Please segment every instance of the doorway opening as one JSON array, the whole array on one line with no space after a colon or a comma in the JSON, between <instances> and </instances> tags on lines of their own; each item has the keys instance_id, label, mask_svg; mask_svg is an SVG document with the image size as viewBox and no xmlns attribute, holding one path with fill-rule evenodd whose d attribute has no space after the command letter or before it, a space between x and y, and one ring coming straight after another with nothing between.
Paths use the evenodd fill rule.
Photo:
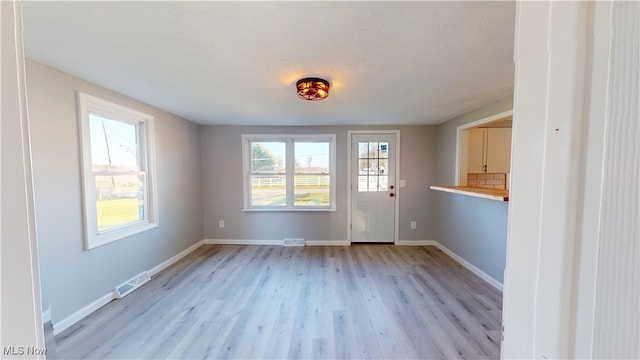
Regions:
<instances>
[{"instance_id":1,"label":"doorway opening","mask_svg":"<svg viewBox=\"0 0 640 360\"><path fill-rule=\"evenodd\" d=\"M513 109L466 124L457 127L457 138L456 171L455 178L457 186L488 187L509 190L510 177L511 145L511 134ZM490 183L486 183L485 178L490 178Z\"/></svg>"}]
</instances>

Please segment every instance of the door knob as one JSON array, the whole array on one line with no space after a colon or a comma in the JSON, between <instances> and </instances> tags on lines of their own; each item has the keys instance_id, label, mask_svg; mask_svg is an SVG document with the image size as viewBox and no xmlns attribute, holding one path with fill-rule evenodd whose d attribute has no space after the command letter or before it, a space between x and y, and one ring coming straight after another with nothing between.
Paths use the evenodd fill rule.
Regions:
<instances>
[{"instance_id":1,"label":"door knob","mask_svg":"<svg viewBox=\"0 0 640 360\"><path fill-rule=\"evenodd\" d=\"M395 193L390 193L389 195L390 197L394 197L395 195Z\"/></svg>"}]
</instances>

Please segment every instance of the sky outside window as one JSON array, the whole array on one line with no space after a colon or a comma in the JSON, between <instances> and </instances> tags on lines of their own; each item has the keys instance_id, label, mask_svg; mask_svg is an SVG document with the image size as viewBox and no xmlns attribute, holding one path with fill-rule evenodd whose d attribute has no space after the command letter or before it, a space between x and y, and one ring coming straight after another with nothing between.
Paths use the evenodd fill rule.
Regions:
<instances>
[{"instance_id":1,"label":"sky outside window","mask_svg":"<svg viewBox=\"0 0 640 360\"><path fill-rule=\"evenodd\" d=\"M92 164L94 168L98 167L111 166L120 170L138 170L137 139L137 130L135 125L110 119L93 114L89 114L89 122Z\"/></svg>"},{"instance_id":2,"label":"sky outside window","mask_svg":"<svg viewBox=\"0 0 640 360\"><path fill-rule=\"evenodd\" d=\"M295 142L295 152L296 162L302 167L306 167L326 169L328 173L329 165L329 142ZM283 163L286 158L285 149L282 142L257 142L262 146L273 154L275 158L280 159Z\"/></svg>"}]
</instances>

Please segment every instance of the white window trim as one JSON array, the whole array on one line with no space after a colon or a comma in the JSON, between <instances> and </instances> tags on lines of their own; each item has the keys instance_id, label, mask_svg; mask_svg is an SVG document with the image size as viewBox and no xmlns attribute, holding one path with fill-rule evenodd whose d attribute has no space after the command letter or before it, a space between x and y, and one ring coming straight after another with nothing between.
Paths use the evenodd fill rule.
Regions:
<instances>
[{"instance_id":1,"label":"white window trim","mask_svg":"<svg viewBox=\"0 0 640 360\"><path fill-rule=\"evenodd\" d=\"M336 134L242 134L243 184L243 196L244 206L243 211L252 212L268 211L269 212L300 212L311 211L316 212L321 211L332 212L336 211ZM249 187L251 183L250 177L251 175L249 157L251 153L250 143L260 141L281 141L287 143L286 150L286 167L287 169L286 178L287 188L287 197L291 202L286 206L252 206L250 202L250 194ZM293 144L296 142L317 142L324 141L329 142L330 150L329 158L330 186L330 206L295 206L292 202L294 193L294 189L292 185L294 182L295 168L294 149Z\"/></svg>"},{"instance_id":2,"label":"white window trim","mask_svg":"<svg viewBox=\"0 0 640 360\"><path fill-rule=\"evenodd\" d=\"M82 172L84 211L85 246L87 250L103 245L158 227L157 187L155 163L155 143L154 118L150 115L77 91L78 112L79 113ZM130 123L137 126L141 125L144 132L144 148L145 152L142 162L146 173L145 196L145 219L102 231L98 231L96 205L97 195L92 166L91 148L89 126L89 111L120 121Z\"/></svg>"}]
</instances>

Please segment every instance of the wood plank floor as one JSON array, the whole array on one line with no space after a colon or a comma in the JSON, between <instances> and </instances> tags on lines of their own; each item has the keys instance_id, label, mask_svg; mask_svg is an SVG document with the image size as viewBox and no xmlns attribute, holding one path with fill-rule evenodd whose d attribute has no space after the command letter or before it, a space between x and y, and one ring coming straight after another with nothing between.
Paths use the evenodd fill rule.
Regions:
<instances>
[{"instance_id":1,"label":"wood plank floor","mask_svg":"<svg viewBox=\"0 0 640 360\"><path fill-rule=\"evenodd\" d=\"M438 249L431 246L355 245L348 247L299 247L208 245L200 248L157 276L141 288L122 299L110 303L56 337L58 358L91 359L158 359L163 358L194 359L210 358L221 359L356 359L499 358L502 294L462 267Z\"/></svg>"}]
</instances>

